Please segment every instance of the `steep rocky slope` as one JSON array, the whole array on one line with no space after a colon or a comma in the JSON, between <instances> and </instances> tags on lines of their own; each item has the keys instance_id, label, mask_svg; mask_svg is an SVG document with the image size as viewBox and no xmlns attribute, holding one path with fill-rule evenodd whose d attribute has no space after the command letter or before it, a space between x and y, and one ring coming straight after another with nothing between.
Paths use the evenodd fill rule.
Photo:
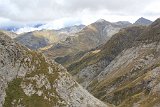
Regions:
<instances>
[{"instance_id":1,"label":"steep rocky slope","mask_svg":"<svg viewBox=\"0 0 160 107\"><path fill-rule=\"evenodd\" d=\"M74 76L78 81L81 84L87 89L96 97L104 101L115 105L119 107L160 107L160 72L159 74L160 66L160 19L157 20L147 27L131 27L123 29L118 33L113 36L104 46L94 51L77 62L69 66L68 69Z\"/></svg>"},{"instance_id":2,"label":"steep rocky slope","mask_svg":"<svg viewBox=\"0 0 160 107\"><path fill-rule=\"evenodd\" d=\"M28 49L27 48L20 45L15 42L5 34L1 32L0 33L0 107L54 107L106 107L106 105L91 95L85 90L76 82L72 79L72 78L62 66L54 62L47 59L40 53L35 52Z\"/></svg>"}]
</instances>

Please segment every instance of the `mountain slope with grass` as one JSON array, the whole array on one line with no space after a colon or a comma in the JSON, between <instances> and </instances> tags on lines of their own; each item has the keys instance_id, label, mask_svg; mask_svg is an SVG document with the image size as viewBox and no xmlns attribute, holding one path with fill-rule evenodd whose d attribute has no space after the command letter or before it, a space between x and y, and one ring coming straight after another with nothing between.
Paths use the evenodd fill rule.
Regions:
<instances>
[{"instance_id":1,"label":"mountain slope with grass","mask_svg":"<svg viewBox=\"0 0 160 107\"><path fill-rule=\"evenodd\" d=\"M141 26L137 27L137 26L133 27L130 27L122 29L117 34L113 35L111 39L104 45L96 49L91 51L80 60L75 62L75 63L70 64L67 68L73 76L74 74L79 82L80 80L81 82L86 88L89 84L87 83L90 83L105 67L109 65L112 60L114 60L114 58L120 54L123 50L131 47L136 39L145 28L146 27Z\"/></svg>"},{"instance_id":2,"label":"mountain slope with grass","mask_svg":"<svg viewBox=\"0 0 160 107\"><path fill-rule=\"evenodd\" d=\"M160 89L160 75L159 71L160 65L159 67L160 61L160 19L158 19L148 27L140 26L136 26L130 27L120 30L120 32L116 34L103 46L91 52L86 56L77 62L72 64L67 68L77 81L97 98L108 103L113 104L118 107L156 107L160 106L160 93L159 95Z\"/></svg>"},{"instance_id":3,"label":"mountain slope with grass","mask_svg":"<svg viewBox=\"0 0 160 107\"><path fill-rule=\"evenodd\" d=\"M77 82L73 80L72 76L68 73L67 72L65 68L58 64L46 58L43 54L33 51L32 51L25 47L20 45L13 40L4 33L0 31L0 107L35 107L91 107L106 107L108 106L94 97L81 87Z\"/></svg>"}]
</instances>

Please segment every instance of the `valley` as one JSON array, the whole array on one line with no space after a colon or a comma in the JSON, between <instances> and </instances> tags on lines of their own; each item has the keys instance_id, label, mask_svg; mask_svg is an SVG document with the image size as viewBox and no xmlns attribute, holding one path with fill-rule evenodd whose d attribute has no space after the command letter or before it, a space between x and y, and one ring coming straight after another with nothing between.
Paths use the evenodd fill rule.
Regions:
<instances>
[{"instance_id":1,"label":"valley","mask_svg":"<svg viewBox=\"0 0 160 107\"><path fill-rule=\"evenodd\" d=\"M133 23L126 21L110 22L103 19L100 19L88 25L79 25L58 29L60 30L46 30L46 29L27 32L20 34L4 30L0 31L0 103L0 107L76 107L160 107L160 17L153 22L142 17Z\"/></svg>"}]
</instances>

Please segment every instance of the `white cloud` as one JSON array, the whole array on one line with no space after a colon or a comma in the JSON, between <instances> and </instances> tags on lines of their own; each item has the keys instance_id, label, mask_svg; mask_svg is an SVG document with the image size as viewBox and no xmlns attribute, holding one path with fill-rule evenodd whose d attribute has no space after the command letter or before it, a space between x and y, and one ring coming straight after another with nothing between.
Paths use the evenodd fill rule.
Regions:
<instances>
[{"instance_id":1,"label":"white cloud","mask_svg":"<svg viewBox=\"0 0 160 107\"><path fill-rule=\"evenodd\" d=\"M47 30L56 29L54 30L62 28L67 26L78 25L82 24L83 23L78 20L80 19L67 18L63 18L61 19L56 20L48 22L47 22L44 24L43 24L37 28L36 28L32 25L28 26L30 25L27 26L27 25L23 27L22 27L15 32L18 34L26 32L29 32L37 30L49 29Z\"/></svg>"},{"instance_id":2,"label":"white cloud","mask_svg":"<svg viewBox=\"0 0 160 107\"><path fill-rule=\"evenodd\" d=\"M36 30L41 30L39 28L29 27L25 27L18 29L15 33L19 34L27 32L35 31Z\"/></svg>"}]
</instances>

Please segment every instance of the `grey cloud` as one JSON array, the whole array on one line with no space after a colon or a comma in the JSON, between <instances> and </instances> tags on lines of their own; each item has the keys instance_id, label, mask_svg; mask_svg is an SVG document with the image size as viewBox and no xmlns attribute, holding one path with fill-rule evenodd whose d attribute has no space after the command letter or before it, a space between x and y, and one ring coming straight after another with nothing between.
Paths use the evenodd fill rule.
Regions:
<instances>
[{"instance_id":1,"label":"grey cloud","mask_svg":"<svg viewBox=\"0 0 160 107\"><path fill-rule=\"evenodd\" d=\"M77 15L81 16L82 13L83 15L82 11L86 9L90 11L93 15L102 10L106 10L111 14L116 14L133 15L131 14L138 15L144 13L143 10L145 8L151 3L159 0L147 0L147 3L146 0L0 0L0 17L2 17L17 21L34 21L38 20L39 21L48 20L52 20L64 17L76 17ZM144 12L146 13L144 14L152 14L150 13Z\"/></svg>"}]
</instances>

